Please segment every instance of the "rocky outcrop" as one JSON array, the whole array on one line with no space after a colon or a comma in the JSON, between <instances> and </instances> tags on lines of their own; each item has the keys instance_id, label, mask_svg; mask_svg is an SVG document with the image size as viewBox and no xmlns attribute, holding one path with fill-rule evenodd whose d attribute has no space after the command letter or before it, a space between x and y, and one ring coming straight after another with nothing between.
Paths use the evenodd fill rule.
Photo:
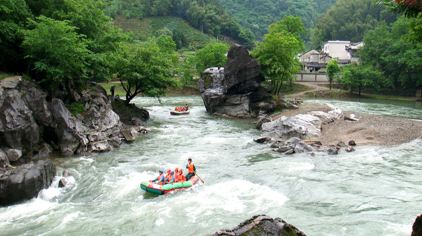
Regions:
<instances>
[{"instance_id":1,"label":"rocky outcrop","mask_svg":"<svg viewBox=\"0 0 422 236\"><path fill-rule=\"evenodd\" d=\"M112 105L113 111L115 111L119 116L122 122L127 125L133 125L138 126L142 125L150 118L149 116L149 112L146 110L138 107L134 104L131 104L127 105L125 101L117 97L115 97L112 101Z\"/></svg>"},{"instance_id":2,"label":"rocky outcrop","mask_svg":"<svg viewBox=\"0 0 422 236\"><path fill-rule=\"evenodd\" d=\"M412 228L413 230L411 236L422 236L422 215L419 215L416 219L414 223Z\"/></svg>"},{"instance_id":3,"label":"rocky outcrop","mask_svg":"<svg viewBox=\"0 0 422 236\"><path fill-rule=\"evenodd\" d=\"M207 112L214 114L224 115L242 118L255 117L269 113L273 111L275 107L271 96L261 85L265 78L261 75L260 66L256 60L250 56L248 50L244 47L235 44L230 50L228 54L228 62L224 68L210 68L204 71L199 82L199 87Z\"/></svg>"},{"instance_id":4,"label":"rocky outcrop","mask_svg":"<svg viewBox=\"0 0 422 236\"><path fill-rule=\"evenodd\" d=\"M251 219L245 221L235 228L230 230L223 230L215 233L214 236L252 236L263 235L286 236L307 236L294 226L290 224L279 218L274 219L270 217L263 215L253 216Z\"/></svg>"},{"instance_id":5,"label":"rocky outcrop","mask_svg":"<svg viewBox=\"0 0 422 236\"><path fill-rule=\"evenodd\" d=\"M260 125L263 132L263 137L254 140L255 142L262 143L271 143L271 147L274 151L286 154L290 154L306 152L312 152L316 149L318 149L323 145L318 140L321 135L322 127L323 125L331 123L342 118L343 114L341 110L332 107L332 110L327 112L319 111L310 111L310 112L289 117L283 116L276 119L264 122Z\"/></svg>"},{"instance_id":6,"label":"rocky outcrop","mask_svg":"<svg viewBox=\"0 0 422 236\"><path fill-rule=\"evenodd\" d=\"M66 105L61 99L55 98L48 101L45 93L34 84L19 77L12 77L0 81L0 174L3 178L1 188L6 203L12 199L17 201L29 197L34 197L38 191L50 182L49 177L54 168L43 162L33 162L47 158L52 152L56 152L60 155L67 156L97 152L109 151L121 145L123 141L134 141L139 135L147 132L140 122L129 125L123 124L118 114L113 111L111 102L103 88L94 84L88 85L86 90L71 96L77 99L74 104ZM43 183L39 180L31 180L37 178L28 175L44 176ZM141 118L149 116L147 111L139 109L143 112ZM132 107L131 112L136 115L141 114L135 112ZM38 167L43 164L44 172ZM129 128L130 136L126 135Z\"/></svg>"},{"instance_id":7,"label":"rocky outcrop","mask_svg":"<svg viewBox=\"0 0 422 236\"><path fill-rule=\"evenodd\" d=\"M94 152L100 152L109 151L121 144L126 139L122 132L129 126L122 123L120 117L114 110L105 90L98 85L91 85L79 94L76 103L82 106L82 111L72 114L62 100L53 98L49 103L46 99L46 94L34 84L23 80L19 76L0 81L0 147L6 155L9 162L13 164L17 162L24 163L35 157L39 159L46 156L53 151L65 156ZM136 117L145 121L148 117L148 112L144 110L131 108L128 113L133 114L131 127L136 123L135 130L144 133L145 129L139 127L141 122L133 122ZM129 141L133 141L134 133Z\"/></svg>"},{"instance_id":8,"label":"rocky outcrop","mask_svg":"<svg viewBox=\"0 0 422 236\"><path fill-rule=\"evenodd\" d=\"M7 205L15 203L23 200L30 199L37 195L40 190L49 187L56 173L56 168L50 160L41 160L36 162L31 162L6 171L0 171L0 205Z\"/></svg>"}]
</instances>

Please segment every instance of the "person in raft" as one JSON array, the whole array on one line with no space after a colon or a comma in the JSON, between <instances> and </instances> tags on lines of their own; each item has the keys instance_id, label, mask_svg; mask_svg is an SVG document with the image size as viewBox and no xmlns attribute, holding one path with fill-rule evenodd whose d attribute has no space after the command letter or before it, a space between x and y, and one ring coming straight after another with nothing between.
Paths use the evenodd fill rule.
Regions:
<instances>
[{"instance_id":1,"label":"person in raft","mask_svg":"<svg viewBox=\"0 0 422 236\"><path fill-rule=\"evenodd\" d=\"M175 171L175 182L185 182L186 180L186 178L183 173L183 170L181 169L176 168Z\"/></svg>"},{"instance_id":2,"label":"person in raft","mask_svg":"<svg viewBox=\"0 0 422 236\"><path fill-rule=\"evenodd\" d=\"M194 175L195 177L196 168L194 164L193 165L192 160L190 157L188 160L188 165L187 163L186 167L188 171L188 174L186 176L186 181L191 180L189 179L193 177Z\"/></svg>"},{"instance_id":3,"label":"person in raft","mask_svg":"<svg viewBox=\"0 0 422 236\"><path fill-rule=\"evenodd\" d=\"M173 183L175 180L174 175L174 171L171 171L170 169L166 171L168 172L167 173L165 177L165 184Z\"/></svg>"},{"instance_id":4,"label":"person in raft","mask_svg":"<svg viewBox=\"0 0 422 236\"><path fill-rule=\"evenodd\" d=\"M184 112L189 110L189 106L187 104L184 106L179 106L175 108L175 111L180 112Z\"/></svg>"},{"instance_id":5,"label":"person in raft","mask_svg":"<svg viewBox=\"0 0 422 236\"><path fill-rule=\"evenodd\" d=\"M162 185L165 183L165 179L164 170L159 170L159 176L154 180L151 182L156 183Z\"/></svg>"}]
</instances>

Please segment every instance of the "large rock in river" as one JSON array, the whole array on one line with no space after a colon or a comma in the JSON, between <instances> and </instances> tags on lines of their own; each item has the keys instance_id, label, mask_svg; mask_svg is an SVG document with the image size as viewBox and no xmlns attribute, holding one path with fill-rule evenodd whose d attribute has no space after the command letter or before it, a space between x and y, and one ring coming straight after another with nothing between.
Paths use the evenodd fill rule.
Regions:
<instances>
[{"instance_id":1,"label":"large rock in river","mask_svg":"<svg viewBox=\"0 0 422 236\"><path fill-rule=\"evenodd\" d=\"M199 82L200 91L206 108L209 113L243 118L254 117L272 112L275 107L272 97L261 85L265 78L261 74L260 66L256 60L250 56L248 50L244 47L235 44L230 50L228 54L228 62L224 68L210 68L204 71Z\"/></svg>"},{"instance_id":2,"label":"large rock in river","mask_svg":"<svg viewBox=\"0 0 422 236\"><path fill-rule=\"evenodd\" d=\"M416 219L414 223L412 228L413 230L412 234L410 235L413 236L422 236L422 215L419 215Z\"/></svg>"},{"instance_id":3,"label":"large rock in river","mask_svg":"<svg viewBox=\"0 0 422 236\"><path fill-rule=\"evenodd\" d=\"M258 236L262 235L285 236L307 236L294 226L290 224L279 218L274 219L270 217L263 215L259 215L245 221L235 228L230 230L223 230L215 233L214 236Z\"/></svg>"},{"instance_id":4,"label":"large rock in river","mask_svg":"<svg viewBox=\"0 0 422 236\"><path fill-rule=\"evenodd\" d=\"M8 170L0 169L0 205L7 205L11 204L35 197L38 193L41 190L49 187L56 173L56 169L53 163L49 160L41 160L36 162L31 162L17 167L17 168Z\"/></svg>"}]
</instances>

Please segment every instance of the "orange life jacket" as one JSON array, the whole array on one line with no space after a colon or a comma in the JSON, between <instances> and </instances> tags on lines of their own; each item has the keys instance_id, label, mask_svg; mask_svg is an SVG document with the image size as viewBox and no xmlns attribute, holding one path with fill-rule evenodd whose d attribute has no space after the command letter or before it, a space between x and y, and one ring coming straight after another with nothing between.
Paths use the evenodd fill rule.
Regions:
<instances>
[{"instance_id":1,"label":"orange life jacket","mask_svg":"<svg viewBox=\"0 0 422 236\"><path fill-rule=\"evenodd\" d=\"M173 177L171 174L167 174L165 177L165 183L170 183Z\"/></svg>"},{"instance_id":2,"label":"orange life jacket","mask_svg":"<svg viewBox=\"0 0 422 236\"><path fill-rule=\"evenodd\" d=\"M195 171L195 167L193 163L191 163L187 165L188 173L194 173Z\"/></svg>"}]
</instances>

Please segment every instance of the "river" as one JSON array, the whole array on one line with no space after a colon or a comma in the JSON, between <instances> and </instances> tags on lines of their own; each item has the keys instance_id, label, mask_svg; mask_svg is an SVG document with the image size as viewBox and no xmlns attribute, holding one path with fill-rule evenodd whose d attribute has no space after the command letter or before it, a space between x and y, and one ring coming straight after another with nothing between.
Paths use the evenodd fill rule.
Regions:
<instances>
[{"instance_id":1,"label":"river","mask_svg":"<svg viewBox=\"0 0 422 236\"><path fill-rule=\"evenodd\" d=\"M417 214L421 214L422 190L422 139L394 147L358 147L356 153L342 153L336 157L318 153L315 157L305 154L285 156L272 152L267 146L255 144L252 139L260 134L250 122L213 117L207 114L199 97L164 98L161 105L155 99L137 98L134 102L147 107L151 114L151 133L112 152L88 156L55 160L59 171L67 168L75 179L74 187L63 190L52 187L40 193L39 197L21 204L0 208L0 235L206 235L223 228L231 228L255 214L267 214L273 217L280 217L299 228L309 235L363 235L410 235L412 224ZM145 194L139 189L140 182L153 178L161 167L175 167L184 165L189 157L193 158L201 177L205 180L204 184L189 190L158 197ZM340 108L378 114L397 115L412 118L422 118L422 109L408 106L321 100L316 102L331 102ZM193 105L191 115L182 117L169 116L170 108L186 103Z\"/></svg>"}]
</instances>

